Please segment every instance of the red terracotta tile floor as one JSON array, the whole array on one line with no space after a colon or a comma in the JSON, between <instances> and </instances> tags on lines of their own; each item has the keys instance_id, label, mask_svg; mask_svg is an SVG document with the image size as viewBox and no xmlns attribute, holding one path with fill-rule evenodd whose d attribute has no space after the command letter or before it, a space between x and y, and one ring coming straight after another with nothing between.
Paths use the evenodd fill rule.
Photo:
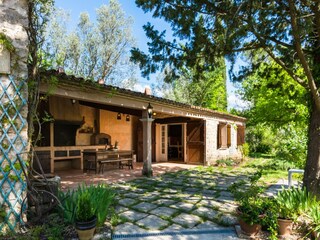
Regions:
<instances>
[{"instance_id":1,"label":"red terracotta tile floor","mask_svg":"<svg viewBox=\"0 0 320 240\"><path fill-rule=\"evenodd\" d=\"M80 184L84 183L89 184L107 183L107 184L126 181L141 177L142 177L142 169L143 163L135 163L133 170L128 168L122 169L118 169L114 166L107 166L103 174L95 174L93 170L87 173L83 173L82 170L74 170L56 171L54 175L58 175L61 179L61 189L64 190L75 188ZM179 163L153 163L152 166L153 172L153 176L157 176L169 172L173 172L186 169L194 168L199 165L194 165Z\"/></svg>"}]
</instances>

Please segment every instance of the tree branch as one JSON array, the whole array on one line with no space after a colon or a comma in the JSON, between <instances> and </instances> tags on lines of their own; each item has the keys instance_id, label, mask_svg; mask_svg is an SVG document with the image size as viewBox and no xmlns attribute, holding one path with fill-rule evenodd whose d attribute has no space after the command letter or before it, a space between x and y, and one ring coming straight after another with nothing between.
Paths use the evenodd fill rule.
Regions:
<instances>
[{"instance_id":1,"label":"tree branch","mask_svg":"<svg viewBox=\"0 0 320 240\"><path fill-rule=\"evenodd\" d=\"M292 0L289 0L289 5L291 20L292 32L294 40L295 47L301 64L308 80L308 84L315 103L318 110L320 110L320 95L318 90L308 63L305 57L304 53L302 49L300 40L298 24L297 23L297 16L294 3Z\"/></svg>"}]
</instances>

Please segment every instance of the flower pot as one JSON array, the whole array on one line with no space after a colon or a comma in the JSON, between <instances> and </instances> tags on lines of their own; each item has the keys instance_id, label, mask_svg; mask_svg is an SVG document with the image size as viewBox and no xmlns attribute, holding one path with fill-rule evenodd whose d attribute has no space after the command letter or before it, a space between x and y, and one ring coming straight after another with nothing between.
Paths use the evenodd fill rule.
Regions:
<instances>
[{"instance_id":1,"label":"flower pot","mask_svg":"<svg viewBox=\"0 0 320 240\"><path fill-rule=\"evenodd\" d=\"M320 232L314 231L312 231L313 238L316 240L320 240Z\"/></svg>"},{"instance_id":2,"label":"flower pot","mask_svg":"<svg viewBox=\"0 0 320 240\"><path fill-rule=\"evenodd\" d=\"M93 217L87 221L78 221L76 220L75 226L80 240L89 240L93 238L94 232L96 227L97 217L95 216Z\"/></svg>"},{"instance_id":3,"label":"flower pot","mask_svg":"<svg viewBox=\"0 0 320 240\"><path fill-rule=\"evenodd\" d=\"M292 220L284 219L280 219L279 217L278 222L278 232L280 236L286 236L291 234L292 232L293 221Z\"/></svg>"},{"instance_id":4,"label":"flower pot","mask_svg":"<svg viewBox=\"0 0 320 240\"><path fill-rule=\"evenodd\" d=\"M241 217L242 213L243 214L239 208L239 206L236 210L238 215L239 224L241 229L243 233L247 235L254 236L258 234L260 232L261 228L261 224L250 224L244 221ZM263 215L259 215L258 218L262 218L265 216Z\"/></svg>"},{"instance_id":5,"label":"flower pot","mask_svg":"<svg viewBox=\"0 0 320 240\"><path fill-rule=\"evenodd\" d=\"M242 231L243 231L244 234L252 236L256 235L260 232L261 228L261 225L259 224L252 224L252 225L247 223L241 219L239 219L239 223Z\"/></svg>"}]
</instances>

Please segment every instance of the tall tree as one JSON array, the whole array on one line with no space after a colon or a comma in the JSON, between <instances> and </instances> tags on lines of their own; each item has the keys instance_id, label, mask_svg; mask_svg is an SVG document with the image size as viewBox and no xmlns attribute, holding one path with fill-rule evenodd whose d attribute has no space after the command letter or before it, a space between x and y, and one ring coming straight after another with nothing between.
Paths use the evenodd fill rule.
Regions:
<instances>
[{"instance_id":1,"label":"tall tree","mask_svg":"<svg viewBox=\"0 0 320 240\"><path fill-rule=\"evenodd\" d=\"M262 49L266 53L289 74L292 79L308 91L310 105L309 110L310 116L308 136L308 151L304 177L303 181L308 190L320 196L320 94L319 90L320 86L320 2L309 0L269 0L265 1L251 0L238 1L230 0L223 1L193 0L136 0L136 4L145 11L153 12L153 16L162 18L170 23L176 38L184 41L184 48L176 41L169 42L165 40L164 33L158 33L149 23L145 28L151 40L149 52L151 56L134 49L132 52L133 58L137 59L144 70L145 75L169 64L179 68L183 64L191 66L197 66L200 56L206 64L199 71L205 70L208 66L213 65L218 57L226 56L233 64L241 52L258 50ZM303 68L302 72L296 71L297 66Z\"/></svg>"},{"instance_id":2,"label":"tall tree","mask_svg":"<svg viewBox=\"0 0 320 240\"><path fill-rule=\"evenodd\" d=\"M163 81L165 78L165 76L161 79L157 81L157 90L166 98L176 101L197 106L208 108L214 110L227 111L227 103L226 80L226 69L223 61L220 66L216 67L212 70L207 72L204 72L201 76L197 76L197 80L195 80L195 75L199 75L193 70L183 69L179 71L180 76L178 79L167 82Z\"/></svg>"},{"instance_id":3,"label":"tall tree","mask_svg":"<svg viewBox=\"0 0 320 240\"><path fill-rule=\"evenodd\" d=\"M306 89L297 84L278 64L266 57L264 62L255 62L255 67L250 70L252 74L246 73L246 79L242 82L242 86L240 93L243 99L250 103L248 109L243 112L244 116L248 118L247 127L248 142L252 151L271 151L281 158L294 163L298 167L302 167L305 165L307 140L307 129L309 117L308 104L308 93Z\"/></svg>"},{"instance_id":4,"label":"tall tree","mask_svg":"<svg viewBox=\"0 0 320 240\"><path fill-rule=\"evenodd\" d=\"M135 45L135 42L132 33L132 25L133 21L130 17L126 17L125 13L117 0L110 0L109 3L98 8L96 12L97 16L96 21L91 21L88 13L81 13L78 25L76 30L69 32L67 30L67 25L68 15L65 11L56 9L52 14L51 20L48 29L45 50L49 54L50 64L54 67L63 66L68 73L86 78L87 79L98 80L103 79L106 83L123 87L131 87L136 81L135 73L138 68L129 60L129 49Z\"/></svg>"}]
</instances>

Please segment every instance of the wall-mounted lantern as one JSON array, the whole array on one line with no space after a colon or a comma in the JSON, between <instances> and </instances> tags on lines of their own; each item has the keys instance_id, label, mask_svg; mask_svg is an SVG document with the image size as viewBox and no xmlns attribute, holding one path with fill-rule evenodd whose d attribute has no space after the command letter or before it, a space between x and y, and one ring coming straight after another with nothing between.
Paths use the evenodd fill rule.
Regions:
<instances>
[{"instance_id":1,"label":"wall-mounted lantern","mask_svg":"<svg viewBox=\"0 0 320 240\"><path fill-rule=\"evenodd\" d=\"M126 121L129 122L130 120L130 115L128 113L126 116Z\"/></svg>"},{"instance_id":2,"label":"wall-mounted lantern","mask_svg":"<svg viewBox=\"0 0 320 240\"><path fill-rule=\"evenodd\" d=\"M117 120L121 120L121 113L118 113L117 116Z\"/></svg>"},{"instance_id":3,"label":"wall-mounted lantern","mask_svg":"<svg viewBox=\"0 0 320 240\"><path fill-rule=\"evenodd\" d=\"M147 107L148 117L148 118L152 118L153 112L153 108L150 103L149 103Z\"/></svg>"},{"instance_id":4,"label":"wall-mounted lantern","mask_svg":"<svg viewBox=\"0 0 320 240\"><path fill-rule=\"evenodd\" d=\"M11 63L10 58L10 53L8 49L4 46L0 44L0 74L10 74L10 65Z\"/></svg>"}]
</instances>

